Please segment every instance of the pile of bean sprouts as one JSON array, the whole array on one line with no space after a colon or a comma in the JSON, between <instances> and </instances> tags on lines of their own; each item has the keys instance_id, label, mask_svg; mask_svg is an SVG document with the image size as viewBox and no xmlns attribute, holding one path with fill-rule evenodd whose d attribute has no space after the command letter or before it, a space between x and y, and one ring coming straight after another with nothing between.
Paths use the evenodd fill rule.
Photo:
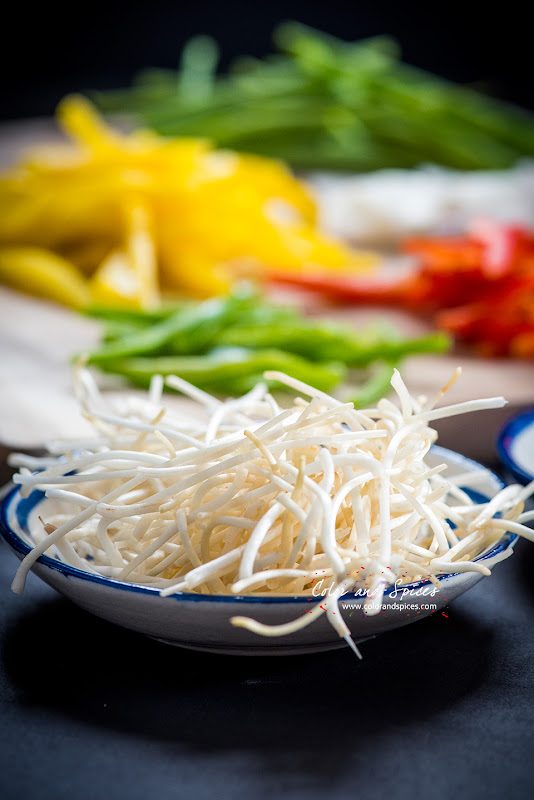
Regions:
<instances>
[{"instance_id":1,"label":"pile of bean sprouts","mask_svg":"<svg viewBox=\"0 0 534 800\"><path fill-rule=\"evenodd\" d=\"M430 425L434 420L469 411L503 407L505 400L498 397L435 408L448 386L431 399L412 397L396 370L391 382L398 400L381 399L373 409L359 410L282 373L265 373L265 379L277 381L299 394L289 409L280 407L264 382L239 399L220 400L171 375L165 383L193 399L201 413L178 413L164 406L162 376L154 376L147 398L128 393L112 399L100 393L89 371L79 366L75 371L74 386L83 414L97 429L94 439L51 443L44 459L17 454L10 461L20 469L14 478L24 496L39 488L63 510L48 516L34 536L35 546L22 562L11 588L22 593L28 572L41 554L48 554L82 570L122 581L158 588L163 596L179 593L309 596L318 577L331 581L328 597L291 623L269 626L245 617L233 617L232 623L263 635L276 636L296 631L325 613L338 634L357 651L338 606L341 596L357 587L366 591L365 614L379 613L387 586L427 579L439 587L439 574L472 571L490 575L487 565L473 560L511 530L533 540L534 531L523 524L534 518L534 512L524 512L524 504L534 487L507 486L490 501L477 505L464 489L474 473L446 478L444 464L430 468L424 460L437 435Z\"/></svg>"}]
</instances>

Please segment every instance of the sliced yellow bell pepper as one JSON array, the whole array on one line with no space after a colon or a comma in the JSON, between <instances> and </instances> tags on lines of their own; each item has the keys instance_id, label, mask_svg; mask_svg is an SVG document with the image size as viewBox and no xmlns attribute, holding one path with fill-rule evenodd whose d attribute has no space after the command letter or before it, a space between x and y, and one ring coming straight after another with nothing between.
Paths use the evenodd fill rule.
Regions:
<instances>
[{"instance_id":1,"label":"sliced yellow bell pepper","mask_svg":"<svg viewBox=\"0 0 534 800\"><path fill-rule=\"evenodd\" d=\"M103 261L89 283L92 301L98 305L110 305L119 307L123 306L141 308L143 304L142 289L140 278L126 253L119 251L113 251Z\"/></svg>"},{"instance_id":2,"label":"sliced yellow bell pepper","mask_svg":"<svg viewBox=\"0 0 534 800\"><path fill-rule=\"evenodd\" d=\"M90 283L92 298L98 304L113 304L148 308L157 305L159 298L156 257L153 239L151 233L147 210L133 198L125 210L127 233L127 249L123 252L115 250L105 258L97 270Z\"/></svg>"},{"instance_id":3,"label":"sliced yellow bell pepper","mask_svg":"<svg viewBox=\"0 0 534 800\"><path fill-rule=\"evenodd\" d=\"M43 249L32 247L2 247L0 251L0 281L16 289L45 298L76 308L82 307L90 301L90 293L85 280L80 275L78 271L71 263L54 253Z\"/></svg>"},{"instance_id":4,"label":"sliced yellow bell pepper","mask_svg":"<svg viewBox=\"0 0 534 800\"><path fill-rule=\"evenodd\" d=\"M373 265L377 259L325 236L317 227L315 202L308 188L280 162L262 157L214 150L206 140L189 138L167 139L144 129L125 134L107 126L86 99L75 96L66 98L58 107L58 120L71 142L37 149L0 178L0 245L38 247L72 260L89 278L91 295L101 303L151 306L157 303L162 289L203 296L224 293L245 268L259 275L270 270L359 271ZM37 287L34 273L21 266L18 281L30 291L45 292L44 282ZM69 297L49 288L58 297ZM84 286L80 275L77 286Z\"/></svg>"}]
</instances>

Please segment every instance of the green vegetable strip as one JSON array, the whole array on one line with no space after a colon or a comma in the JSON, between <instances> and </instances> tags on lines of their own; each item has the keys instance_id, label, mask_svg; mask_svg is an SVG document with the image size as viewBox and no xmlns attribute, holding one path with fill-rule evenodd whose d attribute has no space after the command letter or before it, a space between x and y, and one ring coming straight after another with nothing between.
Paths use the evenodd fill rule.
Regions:
<instances>
[{"instance_id":1,"label":"green vegetable strip","mask_svg":"<svg viewBox=\"0 0 534 800\"><path fill-rule=\"evenodd\" d=\"M384 359L395 361L409 354L420 352L445 352L451 343L446 335L438 333L415 339L385 339L379 335L365 337L333 325L327 325L306 320L261 327L240 325L229 328L220 335L219 344L257 348L272 346L313 359L342 361L349 366L364 366L378 359Z\"/></svg>"},{"instance_id":2,"label":"green vegetable strip","mask_svg":"<svg viewBox=\"0 0 534 800\"><path fill-rule=\"evenodd\" d=\"M425 352L442 352L449 346L448 338L440 333L414 339L401 339L394 330L384 324L360 331L339 324L306 318L293 308L269 304L245 284L229 296L200 303L190 301L153 312L92 308L87 312L103 320L104 326L104 344L89 356L89 362L108 372L120 374L135 384L146 386L153 374L177 374L199 387L224 394L242 394L259 381L266 370L280 370L329 392L347 377L347 368L371 367L371 375L360 387L356 402L365 405L388 391L392 364L407 355Z\"/></svg>"},{"instance_id":3,"label":"green vegetable strip","mask_svg":"<svg viewBox=\"0 0 534 800\"><path fill-rule=\"evenodd\" d=\"M387 395L391 388L390 383L394 368L392 364L388 363L379 363L376 370L367 381L360 386L358 392L349 398L354 404L355 408L362 408L369 407L379 399Z\"/></svg>"},{"instance_id":4,"label":"green vegetable strip","mask_svg":"<svg viewBox=\"0 0 534 800\"><path fill-rule=\"evenodd\" d=\"M522 157L534 156L534 120L530 114L400 62L396 42L384 36L349 44L295 23L287 23L275 31L275 41L282 52L265 60L238 59L227 76L215 77L216 44L206 37L196 37L185 47L179 72L152 70L142 74L133 89L95 95L95 100L104 111L131 111L163 134L209 137L216 145L282 158L297 168L336 169L364 171L387 167L409 167L428 161L459 169L506 168Z\"/></svg>"},{"instance_id":5,"label":"green vegetable strip","mask_svg":"<svg viewBox=\"0 0 534 800\"><path fill-rule=\"evenodd\" d=\"M184 49L182 56L182 69L178 76L178 95L183 101L201 104L209 100L213 91L215 72L218 59L218 47L214 40L207 36L198 36L191 39Z\"/></svg>"},{"instance_id":6,"label":"green vegetable strip","mask_svg":"<svg viewBox=\"0 0 534 800\"><path fill-rule=\"evenodd\" d=\"M159 355L166 346L172 346L172 350L177 353L201 352L216 341L217 335L231 322L238 319L247 306L254 302L253 295L246 294L234 295L224 299L212 299L198 305L191 305L182 310L175 311L159 322L123 338L116 339L90 355L89 363L96 364L140 354Z\"/></svg>"},{"instance_id":7,"label":"green vegetable strip","mask_svg":"<svg viewBox=\"0 0 534 800\"><path fill-rule=\"evenodd\" d=\"M137 358L109 361L103 365L106 370L126 377L138 385L147 385L153 374L169 375L175 374L201 388L219 391L230 394L235 393L236 384L241 387L243 379L248 379L251 375L257 376L268 370L283 371L298 379L311 384L325 391L333 389L346 375L346 368L340 363L312 363L298 356L273 349L269 350L248 351L244 349L231 348L199 356L174 356L150 358Z\"/></svg>"},{"instance_id":8,"label":"green vegetable strip","mask_svg":"<svg viewBox=\"0 0 534 800\"><path fill-rule=\"evenodd\" d=\"M108 306L104 306L92 305L85 308L84 313L90 316L110 321L138 324L151 324L162 320L169 316L173 311L180 311L191 305L193 301L184 301L182 302L175 302L167 306L164 304L158 308L149 310L143 309L115 308Z\"/></svg>"}]
</instances>

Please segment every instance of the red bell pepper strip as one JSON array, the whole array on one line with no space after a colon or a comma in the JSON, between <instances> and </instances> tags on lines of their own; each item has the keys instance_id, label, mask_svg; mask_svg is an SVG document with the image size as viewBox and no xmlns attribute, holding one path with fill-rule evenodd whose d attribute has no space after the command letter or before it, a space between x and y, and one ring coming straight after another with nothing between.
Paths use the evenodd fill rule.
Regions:
<instances>
[{"instance_id":1,"label":"red bell pepper strip","mask_svg":"<svg viewBox=\"0 0 534 800\"><path fill-rule=\"evenodd\" d=\"M268 278L273 283L293 286L299 288L320 293L332 300L345 303L359 303L383 305L399 305L411 307L417 307L422 300L426 299L428 289L427 282L418 275L410 276L392 280L384 278L371 279L349 276L342 276L323 273L298 274L293 272L285 272L271 271Z\"/></svg>"},{"instance_id":2,"label":"red bell pepper strip","mask_svg":"<svg viewBox=\"0 0 534 800\"><path fill-rule=\"evenodd\" d=\"M524 277L511 279L507 288L501 287L488 293L477 302L442 311L435 319L439 327L466 341L482 343L486 353L494 355L504 355L508 353L525 357L534 357L534 281L534 274Z\"/></svg>"},{"instance_id":3,"label":"red bell pepper strip","mask_svg":"<svg viewBox=\"0 0 534 800\"><path fill-rule=\"evenodd\" d=\"M470 240L466 236L460 237L434 237L430 238L416 237L409 237L402 242L401 247L403 252L416 256L420 263L420 268L427 272L436 273L451 272L455 273L462 272L480 272L480 263L483 252L483 247L478 241Z\"/></svg>"},{"instance_id":4,"label":"red bell pepper strip","mask_svg":"<svg viewBox=\"0 0 534 800\"><path fill-rule=\"evenodd\" d=\"M521 257L532 245L532 237L525 227L517 225L501 225L490 219L480 219L473 222L468 232L472 238L484 247L480 264L483 274L491 279L499 278L512 272L518 263Z\"/></svg>"},{"instance_id":5,"label":"red bell pepper strip","mask_svg":"<svg viewBox=\"0 0 534 800\"><path fill-rule=\"evenodd\" d=\"M306 274L273 273L270 280L318 292L337 302L396 306L428 313L442 310L436 318L438 326L494 355L512 354L527 357L534 356L532 341L534 329L534 230L522 226L479 220L471 226L468 235L460 237L412 237L403 243L403 251L417 257L420 265L409 275L368 278L334 275L330 273Z\"/></svg>"}]
</instances>

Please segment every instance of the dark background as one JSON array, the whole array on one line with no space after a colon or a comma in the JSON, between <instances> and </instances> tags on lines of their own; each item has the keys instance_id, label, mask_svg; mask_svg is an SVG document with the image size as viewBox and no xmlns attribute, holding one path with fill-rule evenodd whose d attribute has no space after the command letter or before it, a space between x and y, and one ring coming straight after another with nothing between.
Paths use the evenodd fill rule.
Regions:
<instances>
[{"instance_id":1,"label":"dark background","mask_svg":"<svg viewBox=\"0 0 534 800\"><path fill-rule=\"evenodd\" d=\"M385 33L394 35L401 43L405 61L463 83L470 83L494 95L528 108L534 108L531 86L531 29L527 15L528 4L513 0L502 5L455 0L418 3L377 0L370 2L331 0L248 2L183 2L108 0L66 4L55 2L35 4L11 2L7 11L3 11L0 56L2 91L0 119L52 114L56 104L66 92L127 85L136 71L145 66L176 67L181 48L190 36L200 33L212 34L221 44L223 69L233 57L242 54L264 55L271 51L271 31L279 20L295 19L349 40Z\"/></svg>"}]
</instances>

